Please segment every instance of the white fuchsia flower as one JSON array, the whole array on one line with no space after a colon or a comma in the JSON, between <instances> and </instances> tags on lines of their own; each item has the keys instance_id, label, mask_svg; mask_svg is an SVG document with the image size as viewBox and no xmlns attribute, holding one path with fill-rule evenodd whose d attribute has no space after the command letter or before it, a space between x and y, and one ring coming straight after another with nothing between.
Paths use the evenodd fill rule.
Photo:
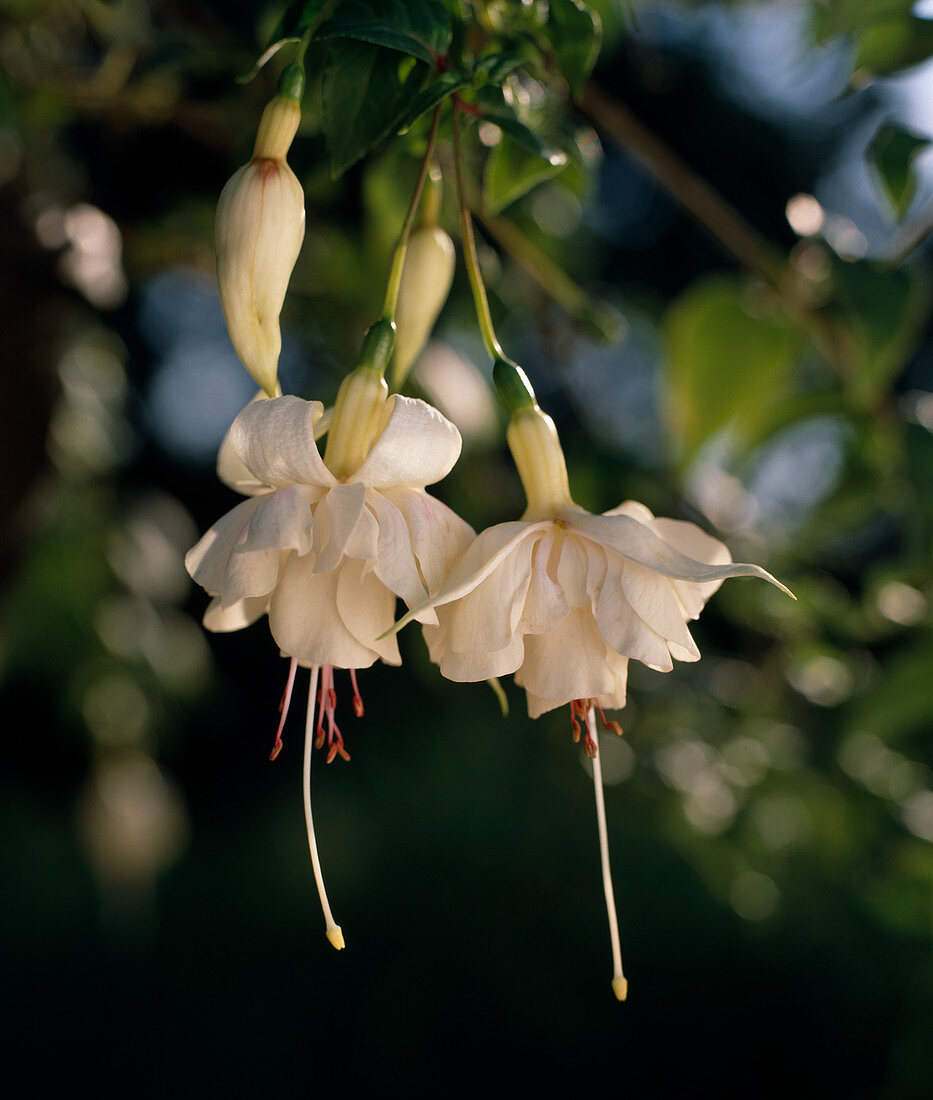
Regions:
<instances>
[{"instance_id":1,"label":"white fuchsia flower","mask_svg":"<svg viewBox=\"0 0 933 1100\"><path fill-rule=\"evenodd\" d=\"M514 411L507 437L529 501L521 521L498 524L479 535L453 567L443 586L425 606L437 610L439 624L424 630L431 656L445 677L458 682L477 681L511 673L526 692L529 715L533 718L569 702L575 741L585 727L583 745L594 767L605 888L613 943L613 989L621 1001L626 994L609 869L595 715L598 711L605 727L622 733L617 723L606 721L603 710L625 706L628 660L635 659L658 671L671 671L674 659L693 662L701 657L687 626L726 577L757 576L789 591L758 565L732 562L727 547L689 522L655 518L646 506L630 501L602 515L593 515L571 500L565 462L553 421L533 403ZM400 621L400 627L424 609L416 608Z\"/></svg>"},{"instance_id":2,"label":"white fuchsia flower","mask_svg":"<svg viewBox=\"0 0 933 1100\"><path fill-rule=\"evenodd\" d=\"M301 112L299 98L279 94L266 105L259 127L251 161L233 175L220 194L215 219L215 244L219 292L231 342L247 370L270 397L277 393L277 370L281 344L279 318L291 275L303 241L305 226L303 189L285 159L300 122Z\"/></svg>"},{"instance_id":3,"label":"white fuchsia flower","mask_svg":"<svg viewBox=\"0 0 933 1100\"><path fill-rule=\"evenodd\" d=\"M354 672L380 659L389 664L401 664L396 639L386 635L394 620L397 596L410 607L421 607L473 535L472 529L424 488L447 475L460 453L460 435L452 424L425 402L397 395L387 399L386 384L376 372L361 367L343 383L330 425L327 449L322 457L315 438L325 413L321 403L290 396L254 402L237 415L221 453L218 469L223 479L248 497L217 522L188 554L185 563L191 576L214 597L203 618L206 628L217 631L238 630L268 613L271 635L291 664L273 756L277 754L298 665L311 669L305 749L305 801L310 847L330 941L342 948L342 934L332 918L323 887L310 813L310 759L312 740L319 747L328 742L328 762L337 754L348 758L335 717L334 667L350 669L357 715L363 712ZM418 610L421 622L437 622L433 610Z\"/></svg>"}]
</instances>

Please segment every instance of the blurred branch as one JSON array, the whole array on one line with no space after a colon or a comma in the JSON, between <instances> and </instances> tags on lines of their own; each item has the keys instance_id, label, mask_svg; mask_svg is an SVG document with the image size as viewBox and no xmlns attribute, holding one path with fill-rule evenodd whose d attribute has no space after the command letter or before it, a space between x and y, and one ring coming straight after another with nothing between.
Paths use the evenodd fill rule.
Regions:
<instances>
[{"instance_id":1,"label":"blurred branch","mask_svg":"<svg viewBox=\"0 0 933 1100\"><path fill-rule=\"evenodd\" d=\"M805 329L822 355L844 382L852 376L851 357L846 349L849 337L843 326L838 325L809 302L799 277L789 266L780 251L776 249L729 203L670 148L650 131L622 104L608 97L588 81L577 102L578 109L595 127L632 156L665 191L701 224L714 239L743 267L772 289L781 304L801 327Z\"/></svg>"},{"instance_id":2,"label":"blurred branch","mask_svg":"<svg viewBox=\"0 0 933 1100\"><path fill-rule=\"evenodd\" d=\"M783 263L770 244L725 200L669 147L644 126L624 105L607 97L590 82L584 86L577 104L582 113L600 130L631 155L656 182L703 226L738 262L777 290L781 292Z\"/></svg>"}]
</instances>

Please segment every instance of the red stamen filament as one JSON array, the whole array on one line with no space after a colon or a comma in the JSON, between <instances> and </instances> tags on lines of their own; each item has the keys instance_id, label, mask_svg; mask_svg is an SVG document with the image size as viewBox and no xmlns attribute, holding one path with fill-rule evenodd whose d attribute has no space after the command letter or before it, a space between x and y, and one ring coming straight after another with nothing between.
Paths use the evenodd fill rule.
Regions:
<instances>
[{"instance_id":1,"label":"red stamen filament","mask_svg":"<svg viewBox=\"0 0 933 1100\"><path fill-rule=\"evenodd\" d=\"M297 659L292 657L285 689L278 708L281 714L273 747L270 753L269 761L274 761L283 748L282 733L287 717L294 685L297 668Z\"/></svg>"}]
</instances>

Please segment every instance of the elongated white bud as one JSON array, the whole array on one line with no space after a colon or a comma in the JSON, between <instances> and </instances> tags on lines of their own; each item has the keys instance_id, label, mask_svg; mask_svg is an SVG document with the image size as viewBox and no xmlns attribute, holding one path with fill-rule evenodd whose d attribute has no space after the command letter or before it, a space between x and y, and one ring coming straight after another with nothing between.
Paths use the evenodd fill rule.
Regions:
<instances>
[{"instance_id":1,"label":"elongated white bud","mask_svg":"<svg viewBox=\"0 0 933 1100\"><path fill-rule=\"evenodd\" d=\"M231 342L247 370L268 395L276 395L278 359L281 347L279 317L293 267L303 242L305 222L304 197L300 184L284 159L300 123L300 103L295 99L278 95L267 104L259 128L252 160L231 177L219 199L215 222L215 243L219 291Z\"/></svg>"},{"instance_id":2,"label":"elongated white bud","mask_svg":"<svg viewBox=\"0 0 933 1100\"><path fill-rule=\"evenodd\" d=\"M397 327L392 370L397 385L405 378L411 366L423 348L446 301L452 284L455 266L455 249L449 235L437 225L424 225L411 232L401 279L395 319Z\"/></svg>"}]
</instances>

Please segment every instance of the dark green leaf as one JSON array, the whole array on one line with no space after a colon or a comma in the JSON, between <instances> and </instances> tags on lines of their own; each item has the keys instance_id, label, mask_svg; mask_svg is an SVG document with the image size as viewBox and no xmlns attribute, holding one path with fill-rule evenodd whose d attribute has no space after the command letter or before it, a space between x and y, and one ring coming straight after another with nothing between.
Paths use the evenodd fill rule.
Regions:
<instances>
[{"instance_id":1,"label":"dark green leaf","mask_svg":"<svg viewBox=\"0 0 933 1100\"><path fill-rule=\"evenodd\" d=\"M397 124L397 128L401 133L410 128L417 119L427 112L432 110L448 96L466 87L468 83L460 72L448 71L416 95L409 107Z\"/></svg>"},{"instance_id":2,"label":"dark green leaf","mask_svg":"<svg viewBox=\"0 0 933 1100\"><path fill-rule=\"evenodd\" d=\"M334 177L339 176L396 128L418 94L426 72L424 64L402 57L394 50L352 40L332 42L329 47L323 81L324 125Z\"/></svg>"},{"instance_id":3,"label":"dark green leaf","mask_svg":"<svg viewBox=\"0 0 933 1100\"><path fill-rule=\"evenodd\" d=\"M444 6L436 0L344 0L338 17L330 20L319 34L323 38L349 38L409 54L433 65L439 56L446 54L451 38L450 19Z\"/></svg>"},{"instance_id":4,"label":"dark green leaf","mask_svg":"<svg viewBox=\"0 0 933 1100\"><path fill-rule=\"evenodd\" d=\"M876 174L885 198L890 202L897 220L903 219L916 192L917 181L914 163L917 155L931 144L930 139L892 123L885 123L880 127L868 148L866 155Z\"/></svg>"},{"instance_id":5,"label":"dark green leaf","mask_svg":"<svg viewBox=\"0 0 933 1100\"><path fill-rule=\"evenodd\" d=\"M286 38L299 38L317 20L323 15L329 14L324 10L328 8L331 15L339 5L341 0L298 0L287 8L269 39L270 46Z\"/></svg>"},{"instance_id":6,"label":"dark green leaf","mask_svg":"<svg viewBox=\"0 0 933 1100\"><path fill-rule=\"evenodd\" d=\"M785 392L802 343L799 332L765 301L756 301L751 308L744 285L734 278L714 277L693 284L669 309L665 323L668 377L666 418L678 457L687 462L707 439L728 425L739 437L756 437L759 422L773 415L774 407Z\"/></svg>"},{"instance_id":7,"label":"dark green leaf","mask_svg":"<svg viewBox=\"0 0 933 1100\"><path fill-rule=\"evenodd\" d=\"M916 346L930 307L924 283L919 276L904 269L889 271L867 261L854 263L837 260L833 270L833 283L851 344L850 349L856 371L848 383L847 391L860 406L871 406L884 394Z\"/></svg>"},{"instance_id":8,"label":"dark green leaf","mask_svg":"<svg viewBox=\"0 0 933 1100\"><path fill-rule=\"evenodd\" d=\"M577 0L550 0L548 20L546 30L554 54L572 93L576 94L592 69L598 55L601 41L601 24L598 15Z\"/></svg>"},{"instance_id":9,"label":"dark green leaf","mask_svg":"<svg viewBox=\"0 0 933 1100\"><path fill-rule=\"evenodd\" d=\"M484 199L486 207L493 213L497 213L529 191L538 184L558 173L567 162L567 157L554 154L550 160L531 152L504 133L498 143L492 148L486 162L484 177Z\"/></svg>"},{"instance_id":10,"label":"dark green leaf","mask_svg":"<svg viewBox=\"0 0 933 1100\"><path fill-rule=\"evenodd\" d=\"M480 58L474 69L473 82L474 87L478 88L488 84L499 88L509 75L524 64L526 59L518 55L509 53L496 53Z\"/></svg>"}]
</instances>

